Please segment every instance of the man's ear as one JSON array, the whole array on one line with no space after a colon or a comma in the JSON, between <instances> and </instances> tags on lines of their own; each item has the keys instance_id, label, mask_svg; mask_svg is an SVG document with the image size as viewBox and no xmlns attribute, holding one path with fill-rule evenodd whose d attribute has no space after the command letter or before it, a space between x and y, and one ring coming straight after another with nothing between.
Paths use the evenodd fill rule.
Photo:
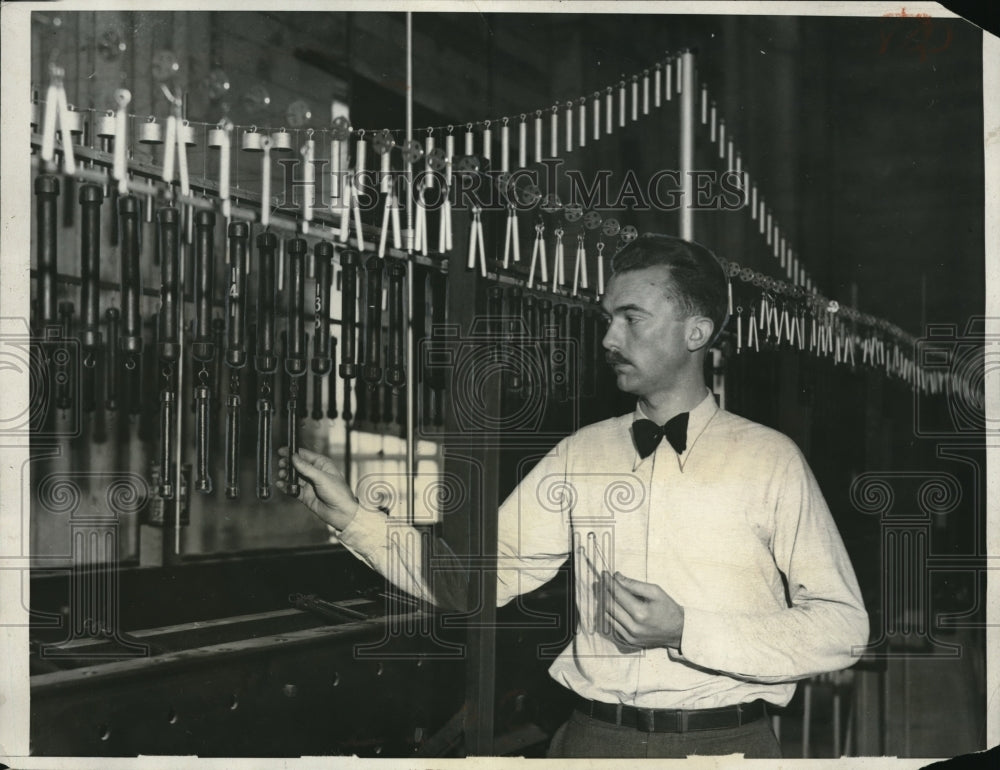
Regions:
<instances>
[{"instance_id":1,"label":"man's ear","mask_svg":"<svg viewBox=\"0 0 1000 770\"><path fill-rule=\"evenodd\" d=\"M689 351L693 352L709 345L713 338L714 334L714 323L709 317L696 315L687 318L687 344Z\"/></svg>"}]
</instances>

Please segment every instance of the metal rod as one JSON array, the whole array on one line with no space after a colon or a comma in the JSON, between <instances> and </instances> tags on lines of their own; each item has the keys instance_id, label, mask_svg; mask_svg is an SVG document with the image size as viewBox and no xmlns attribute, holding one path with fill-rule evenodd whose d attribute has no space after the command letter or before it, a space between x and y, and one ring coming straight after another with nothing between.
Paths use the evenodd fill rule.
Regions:
<instances>
[{"instance_id":1,"label":"metal rod","mask_svg":"<svg viewBox=\"0 0 1000 770\"><path fill-rule=\"evenodd\" d=\"M271 457L270 453L272 442L272 420L273 406L270 398L260 397L257 404L258 412L257 485L257 495L260 500L268 500L271 495Z\"/></svg>"},{"instance_id":2,"label":"metal rod","mask_svg":"<svg viewBox=\"0 0 1000 770\"><path fill-rule=\"evenodd\" d=\"M286 314L288 327L285 354L285 370L288 377L289 388L285 395L287 400L287 444L289 453L294 454L298 448L298 412L299 384L308 367L304 322L304 264L307 251L307 245L304 239L297 238L290 241L287 246L288 278L286 284L287 297ZM299 492L298 474L293 467L289 464L286 491L290 496L297 497Z\"/></svg>"},{"instance_id":3,"label":"metal rod","mask_svg":"<svg viewBox=\"0 0 1000 770\"><path fill-rule=\"evenodd\" d=\"M195 244L195 280L193 294L195 313L195 337L192 353L196 361L210 363L215 357L211 310L214 291L214 237L215 215L212 211L198 211L194 217L196 235Z\"/></svg>"},{"instance_id":4,"label":"metal rod","mask_svg":"<svg viewBox=\"0 0 1000 770\"><path fill-rule=\"evenodd\" d=\"M290 382L290 395L287 400L287 425L286 442L290 455L298 451L298 382L299 378L292 378ZM299 478L298 474L290 462L288 466L286 493L292 497L298 497L300 491Z\"/></svg>"},{"instance_id":5,"label":"metal rod","mask_svg":"<svg viewBox=\"0 0 1000 770\"><path fill-rule=\"evenodd\" d=\"M264 374L273 374L276 368L275 341L275 261L277 246L277 238L273 233L265 232L257 236L257 249L259 257L258 278L256 355L255 364L258 372Z\"/></svg>"},{"instance_id":6,"label":"metal rod","mask_svg":"<svg viewBox=\"0 0 1000 770\"><path fill-rule=\"evenodd\" d=\"M99 292L98 288L100 268L100 214L104 196L101 187L97 185L87 184L80 187L80 202L82 210L81 225L81 263L82 279L81 302L81 344L85 351L93 353L101 346L101 337L99 311Z\"/></svg>"},{"instance_id":7,"label":"metal rod","mask_svg":"<svg viewBox=\"0 0 1000 770\"><path fill-rule=\"evenodd\" d=\"M278 239L273 233L265 232L257 236L257 246L259 257L256 348L255 367L258 373L259 389L257 405L258 415L257 455L257 495L260 500L271 498L273 385L273 375L277 367L277 359L274 351L275 261Z\"/></svg>"},{"instance_id":8,"label":"metal rod","mask_svg":"<svg viewBox=\"0 0 1000 770\"><path fill-rule=\"evenodd\" d=\"M213 318L211 324L214 349L214 355L212 363L212 375L213 413L217 412L222 400L221 394L224 378L225 322L224 318Z\"/></svg>"},{"instance_id":9,"label":"metal rod","mask_svg":"<svg viewBox=\"0 0 1000 770\"><path fill-rule=\"evenodd\" d=\"M227 399L225 460L226 494L227 499L237 499L239 494L240 456L240 431L241 391L239 370L247 364L245 317L246 268L249 249L250 226L243 222L231 222L228 227L229 249L228 257L230 278L226 302L226 343L225 360L230 372L230 387Z\"/></svg>"},{"instance_id":10,"label":"metal rod","mask_svg":"<svg viewBox=\"0 0 1000 770\"><path fill-rule=\"evenodd\" d=\"M341 320L342 326L341 357L339 369L340 376L348 381L356 376L357 372L356 355L356 318L357 296L357 274L359 255L357 251L349 249L343 251L341 255L342 275L342 297ZM349 406L345 401L345 412L350 413Z\"/></svg>"},{"instance_id":11,"label":"metal rod","mask_svg":"<svg viewBox=\"0 0 1000 770\"><path fill-rule=\"evenodd\" d=\"M524 350L523 345L522 294L520 287L512 287L507 290L507 305L508 309L507 324L505 331L505 342L510 345L514 353L513 365L515 370L507 376L507 389L515 393L520 393L523 385L522 372L520 366Z\"/></svg>"},{"instance_id":12,"label":"metal rod","mask_svg":"<svg viewBox=\"0 0 1000 770\"><path fill-rule=\"evenodd\" d=\"M65 343L72 333L74 306L72 302L62 301L58 303L58 309L61 343L56 345L54 350L61 352L57 355L53 355L55 374L55 404L58 409L65 410L74 408L72 395L73 391L72 377L75 368L71 363L71 352Z\"/></svg>"},{"instance_id":13,"label":"metal rod","mask_svg":"<svg viewBox=\"0 0 1000 770\"><path fill-rule=\"evenodd\" d=\"M211 424L210 419L212 399L211 375L208 366L214 363L216 353L212 325L211 307L214 285L214 236L215 216L214 212L198 210L193 216L188 212L188 221L193 220L195 229L195 257L193 294L195 318L195 337L191 357L202 365L194 391L194 402L196 414L195 432L196 438L195 489L202 494L210 494L214 488L210 473Z\"/></svg>"},{"instance_id":14,"label":"metal rod","mask_svg":"<svg viewBox=\"0 0 1000 770\"><path fill-rule=\"evenodd\" d=\"M37 315L39 329L58 323L56 298L57 250L57 204L60 187L58 177L46 174L37 177L33 188L37 199L37 241L38 291L39 295Z\"/></svg>"},{"instance_id":15,"label":"metal rod","mask_svg":"<svg viewBox=\"0 0 1000 770\"><path fill-rule=\"evenodd\" d=\"M412 13L408 11L406 15L406 61L405 138L408 148L413 139L413 58L412 35ZM414 247L413 190L412 180L413 168L412 162L406 160L405 167L405 175L408 193L406 203L406 240L404 245L408 253L412 253Z\"/></svg>"},{"instance_id":16,"label":"metal rod","mask_svg":"<svg viewBox=\"0 0 1000 770\"><path fill-rule=\"evenodd\" d=\"M414 333L414 298L415 264L413 258L413 235L412 164L408 164L409 193L407 197L407 225L410 236L407 241L408 247L406 281L406 342L405 362L410 368L410 374L405 383L405 403L406 507L407 521L412 524L415 516L415 479L417 471L415 445L415 398ZM406 120L407 142L412 141L413 81L412 13L408 11L406 15L406 37L407 59Z\"/></svg>"},{"instance_id":17,"label":"metal rod","mask_svg":"<svg viewBox=\"0 0 1000 770\"><path fill-rule=\"evenodd\" d=\"M447 320L447 282L444 276L436 273L430 275L430 290L432 307L430 339L437 345L442 342L443 327ZM433 370L425 375L425 385L431 389L432 399L432 421L435 426L443 426L444 419L445 377L440 370Z\"/></svg>"},{"instance_id":18,"label":"metal rod","mask_svg":"<svg viewBox=\"0 0 1000 770\"><path fill-rule=\"evenodd\" d=\"M108 325L105 367L105 408L110 411L116 411L118 407L118 387L120 374L119 367L119 333L120 311L112 307L105 310L105 318Z\"/></svg>"},{"instance_id":19,"label":"metal rod","mask_svg":"<svg viewBox=\"0 0 1000 770\"><path fill-rule=\"evenodd\" d=\"M407 265L400 260L390 258L387 263L388 280L389 328L389 342L386 363L386 382L396 393L406 382L406 360L404 356L405 323L404 319L403 286L407 271Z\"/></svg>"},{"instance_id":20,"label":"metal rod","mask_svg":"<svg viewBox=\"0 0 1000 770\"><path fill-rule=\"evenodd\" d=\"M155 249L161 269L160 305L157 317L157 334L160 364L164 381L160 392L159 455L161 475L160 496L166 499L177 499L180 487L179 480L172 473L175 461L179 463L179 455L175 458L176 423L180 413L177 407L177 388L182 380L175 368L180 362L178 297L180 282L179 228L180 218L178 208L164 207L157 211ZM179 528L179 516L172 523Z\"/></svg>"},{"instance_id":21,"label":"metal rod","mask_svg":"<svg viewBox=\"0 0 1000 770\"><path fill-rule=\"evenodd\" d=\"M343 378L343 401L342 416L347 424L347 440L349 442L350 432L350 424L354 417L352 405L352 379ZM349 479L349 461L345 454L345 478ZM345 453L349 444L349 443L345 446Z\"/></svg>"},{"instance_id":22,"label":"metal rod","mask_svg":"<svg viewBox=\"0 0 1000 770\"><path fill-rule=\"evenodd\" d=\"M330 300L332 285L334 247L331 242L323 240L316 244L314 252L315 292L314 304L313 355L311 362L311 368L313 375L313 402L312 419L317 421L322 419L323 415L322 405L323 377L328 374L333 381L331 346L330 323ZM330 394L335 398L333 390Z\"/></svg>"},{"instance_id":23,"label":"metal rod","mask_svg":"<svg viewBox=\"0 0 1000 770\"><path fill-rule=\"evenodd\" d=\"M171 556L179 557L181 549L181 536L182 507L187 496L184 492L183 476L184 472L183 457L183 419L181 411L178 407L174 414L175 426L174 459L174 474L176 494L173 500L174 514L173 523L173 551L166 554L165 561L169 561ZM175 393L179 393L180 386L184 379L184 336L178 332L178 354ZM183 297L178 294L177 320L178 330L184 326L184 306ZM179 287L184 286L186 257L180 256L177 279ZM186 245L181 245L182 250L186 250Z\"/></svg>"},{"instance_id":24,"label":"metal rod","mask_svg":"<svg viewBox=\"0 0 1000 770\"><path fill-rule=\"evenodd\" d=\"M558 402L562 403L567 400L568 390L567 378L568 360L567 350L569 337L568 322L568 308L566 304L561 303L553 307L554 322L558 331L553 342L552 369L552 392ZM560 355L554 355L558 351Z\"/></svg>"},{"instance_id":25,"label":"metal rod","mask_svg":"<svg viewBox=\"0 0 1000 770\"><path fill-rule=\"evenodd\" d=\"M82 382L83 410L92 413L96 407L96 391L98 379L97 368L102 339L99 310L100 234L100 213L104 197L102 188L98 185L85 184L80 187L81 223L81 317L80 342L83 351Z\"/></svg>"},{"instance_id":26,"label":"metal rod","mask_svg":"<svg viewBox=\"0 0 1000 770\"><path fill-rule=\"evenodd\" d=\"M314 341L311 368L313 373L321 376L327 374L332 369L330 326L330 298L332 285L334 245L328 241L320 241L316 246L314 252L315 282L314 315Z\"/></svg>"},{"instance_id":27,"label":"metal rod","mask_svg":"<svg viewBox=\"0 0 1000 770\"><path fill-rule=\"evenodd\" d=\"M209 385L204 383L199 383L195 388L196 422L196 474L195 487L199 493L210 494L213 488L210 470L210 429L211 389Z\"/></svg>"},{"instance_id":28,"label":"metal rod","mask_svg":"<svg viewBox=\"0 0 1000 770\"><path fill-rule=\"evenodd\" d=\"M141 289L139 230L140 207L138 198L131 195L119 197L119 210L121 262L122 325L119 340L120 347L125 356L124 366L134 369L137 364L136 359L142 352L142 324L139 307Z\"/></svg>"},{"instance_id":29,"label":"metal rod","mask_svg":"<svg viewBox=\"0 0 1000 770\"><path fill-rule=\"evenodd\" d=\"M180 284L179 229L180 218L178 209L171 207L164 207L157 212L157 237L156 248L160 255L161 277L160 309L158 316L158 340L161 360L176 361L179 357L179 304L178 297Z\"/></svg>"},{"instance_id":30,"label":"metal rod","mask_svg":"<svg viewBox=\"0 0 1000 770\"><path fill-rule=\"evenodd\" d=\"M160 427L159 453L161 480L159 492L160 496L168 499L174 497L175 489L171 481L170 468L171 462L174 415L176 404L175 393L170 389L166 387L160 391Z\"/></svg>"},{"instance_id":31,"label":"metal rod","mask_svg":"<svg viewBox=\"0 0 1000 770\"><path fill-rule=\"evenodd\" d=\"M364 362L362 369L362 378L368 386L369 391L373 394L377 384L382 380L381 318L382 320L382 275L385 261L377 256L371 256L366 263L365 305Z\"/></svg>"},{"instance_id":32,"label":"metal rod","mask_svg":"<svg viewBox=\"0 0 1000 770\"><path fill-rule=\"evenodd\" d=\"M693 223L694 186L692 174L694 158L695 102L696 95L695 80L695 57L691 51L684 51L681 56L681 74L683 82L681 90L680 129L680 170L682 181L682 203L680 209L680 221L679 230L681 238L692 241L694 236Z\"/></svg>"},{"instance_id":33,"label":"metal rod","mask_svg":"<svg viewBox=\"0 0 1000 770\"><path fill-rule=\"evenodd\" d=\"M240 369L246 364L247 358L245 319L246 270L249 247L250 228L247 223L233 222L228 226L229 248L229 266L230 280L227 293L226 306L226 364L233 369Z\"/></svg>"},{"instance_id":34,"label":"metal rod","mask_svg":"<svg viewBox=\"0 0 1000 770\"><path fill-rule=\"evenodd\" d=\"M337 392L337 378L335 370L332 365L327 375L327 392L328 396L327 403L326 416L332 420L338 418L338 410L337 405L338 401ZM336 359L337 351L337 337L331 337L331 362Z\"/></svg>"},{"instance_id":35,"label":"metal rod","mask_svg":"<svg viewBox=\"0 0 1000 770\"><path fill-rule=\"evenodd\" d=\"M239 497L240 431L240 415L241 403L239 374L234 369L230 379L230 392L227 398L225 461L226 487L225 493L228 499L235 499Z\"/></svg>"},{"instance_id":36,"label":"metal rod","mask_svg":"<svg viewBox=\"0 0 1000 770\"><path fill-rule=\"evenodd\" d=\"M298 377L304 374L308 365L306 349L303 311L304 307L305 261L307 245L304 239L297 238L289 241L287 245L287 273L286 290L287 294L286 315L288 326L288 345L286 349L285 364L286 370L291 377Z\"/></svg>"},{"instance_id":37,"label":"metal rod","mask_svg":"<svg viewBox=\"0 0 1000 770\"><path fill-rule=\"evenodd\" d=\"M554 390L552 378L553 374L553 354L554 342L548 331L551 324L551 315L552 303L549 299L541 298L537 304L538 334L535 339L541 339L543 355L542 361L544 382L542 384L541 392L545 394L545 398L551 398L554 394Z\"/></svg>"}]
</instances>

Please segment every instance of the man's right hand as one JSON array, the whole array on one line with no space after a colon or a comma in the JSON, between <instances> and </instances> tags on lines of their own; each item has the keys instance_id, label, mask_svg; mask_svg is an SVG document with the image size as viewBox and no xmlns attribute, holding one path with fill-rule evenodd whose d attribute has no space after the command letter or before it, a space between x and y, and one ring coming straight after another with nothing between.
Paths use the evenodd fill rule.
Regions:
<instances>
[{"instance_id":1,"label":"man's right hand","mask_svg":"<svg viewBox=\"0 0 1000 770\"><path fill-rule=\"evenodd\" d=\"M291 463L301 478L300 491L297 499L304 503L318 518L338 531L344 530L353 519L359 507L359 502L347 484L343 475L333 461L322 455L300 447L291 458ZM285 492L289 458L287 447L281 447L279 453L277 488Z\"/></svg>"}]
</instances>

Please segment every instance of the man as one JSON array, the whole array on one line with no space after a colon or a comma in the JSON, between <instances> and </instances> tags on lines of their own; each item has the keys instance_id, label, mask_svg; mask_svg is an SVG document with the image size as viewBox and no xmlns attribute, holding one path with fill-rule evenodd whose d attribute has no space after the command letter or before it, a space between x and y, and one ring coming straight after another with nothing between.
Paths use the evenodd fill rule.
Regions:
<instances>
[{"instance_id":1,"label":"man","mask_svg":"<svg viewBox=\"0 0 1000 770\"><path fill-rule=\"evenodd\" d=\"M867 643L868 621L853 570L818 486L796 444L778 432L721 410L704 383L704 357L726 319L727 279L717 259L703 246L672 237L652 235L635 240L616 256L602 305L609 325L603 342L619 388L638 397L636 412L588 426L561 441L521 482L499 511L498 601L501 605L549 580L572 552L579 624L573 641L551 666L550 675L577 695L575 713L553 736L549 756L660 757L737 753L763 758L781 756L763 704L786 705L794 693L795 680L852 665L854 648ZM361 508L332 462L304 449L292 461L306 482L299 499L337 531L345 545L384 575L390 572L385 513ZM433 594L418 569L419 559L392 571L403 589L433 600Z\"/></svg>"}]
</instances>

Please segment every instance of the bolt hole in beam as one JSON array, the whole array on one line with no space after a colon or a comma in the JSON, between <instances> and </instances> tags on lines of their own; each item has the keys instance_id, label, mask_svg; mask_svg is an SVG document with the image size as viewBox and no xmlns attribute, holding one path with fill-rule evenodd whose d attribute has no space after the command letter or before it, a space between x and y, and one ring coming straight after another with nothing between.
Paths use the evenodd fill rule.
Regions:
<instances>
[{"instance_id":1,"label":"bolt hole in beam","mask_svg":"<svg viewBox=\"0 0 1000 770\"><path fill-rule=\"evenodd\" d=\"M109 740L111 733L110 727L106 725L101 725L98 729L98 736L101 741L105 741Z\"/></svg>"},{"instance_id":2,"label":"bolt hole in beam","mask_svg":"<svg viewBox=\"0 0 1000 770\"><path fill-rule=\"evenodd\" d=\"M332 683L333 688L334 687L338 687L340 683L340 674L335 672L334 675Z\"/></svg>"},{"instance_id":3,"label":"bolt hole in beam","mask_svg":"<svg viewBox=\"0 0 1000 770\"><path fill-rule=\"evenodd\" d=\"M176 711L172 707L168 712L167 718L169 724L175 724L178 720L178 716Z\"/></svg>"},{"instance_id":4,"label":"bolt hole in beam","mask_svg":"<svg viewBox=\"0 0 1000 770\"><path fill-rule=\"evenodd\" d=\"M238 696L236 694L232 694L230 698L229 705L229 710L235 710L238 708L239 704Z\"/></svg>"},{"instance_id":5,"label":"bolt hole in beam","mask_svg":"<svg viewBox=\"0 0 1000 770\"><path fill-rule=\"evenodd\" d=\"M384 667L382 663L378 663L376 669L376 676L378 676L379 677L383 675L384 671Z\"/></svg>"}]
</instances>

